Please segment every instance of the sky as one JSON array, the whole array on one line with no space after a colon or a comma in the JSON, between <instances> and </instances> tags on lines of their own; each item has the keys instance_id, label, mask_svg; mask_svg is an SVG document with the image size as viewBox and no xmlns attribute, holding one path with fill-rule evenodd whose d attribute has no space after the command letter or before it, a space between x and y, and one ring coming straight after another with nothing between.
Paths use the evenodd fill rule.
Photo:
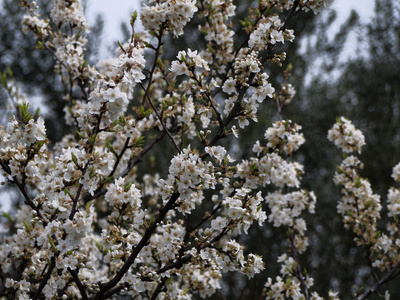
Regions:
<instances>
[{"instance_id":1,"label":"sky","mask_svg":"<svg viewBox=\"0 0 400 300\"><path fill-rule=\"evenodd\" d=\"M107 58L107 47L117 40L120 40L122 37L120 25L123 20L129 22L131 14L136 10L140 12L141 0L88 0L87 7L87 18L90 25L94 24L95 18L97 14L102 14L105 21L102 44L100 52L101 58ZM332 35L339 30L340 26L346 19L352 9L356 10L360 16L362 20L367 22L373 15L374 5L374 0L334 0L331 7L338 11L338 18L331 28L332 32Z\"/></svg>"}]
</instances>

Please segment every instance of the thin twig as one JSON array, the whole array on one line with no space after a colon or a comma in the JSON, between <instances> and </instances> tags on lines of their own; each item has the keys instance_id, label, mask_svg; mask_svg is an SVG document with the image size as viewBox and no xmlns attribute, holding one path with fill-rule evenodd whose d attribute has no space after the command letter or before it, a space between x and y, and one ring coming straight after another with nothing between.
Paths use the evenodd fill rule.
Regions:
<instances>
[{"instance_id":1,"label":"thin twig","mask_svg":"<svg viewBox=\"0 0 400 300\"><path fill-rule=\"evenodd\" d=\"M163 220L166 215L173 207L181 194L175 192L171 197L167 203L160 209L159 213L152 224L150 225L137 245L134 247L132 252L125 262L112 279L105 283L99 283L100 291L95 295L94 299L104 299L104 294L118 284L119 282L135 261L140 252L143 248L149 241L151 237L156 230L159 223Z\"/></svg>"},{"instance_id":2,"label":"thin twig","mask_svg":"<svg viewBox=\"0 0 400 300\"><path fill-rule=\"evenodd\" d=\"M176 143L168 130L160 115L154 105L152 101L149 96L148 94L147 97L148 101L151 106L153 110L156 114L164 130L172 142L174 146L177 150L179 154L182 152L181 150ZM144 88L143 84L141 82L140 85Z\"/></svg>"}]
</instances>

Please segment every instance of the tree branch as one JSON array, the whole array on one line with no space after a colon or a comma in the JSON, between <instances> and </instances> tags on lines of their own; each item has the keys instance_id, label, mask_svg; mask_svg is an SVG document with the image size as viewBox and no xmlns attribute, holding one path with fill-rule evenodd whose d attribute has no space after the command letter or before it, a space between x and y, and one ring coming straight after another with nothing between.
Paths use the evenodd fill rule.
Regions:
<instances>
[{"instance_id":1,"label":"tree branch","mask_svg":"<svg viewBox=\"0 0 400 300\"><path fill-rule=\"evenodd\" d=\"M121 279L129 269L132 265L142 249L149 241L151 237L156 230L159 224L164 218L169 210L171 210L176 202L180 195L179 193L174 193L171 197L169 201L161 208L157 216L154 221L146 231L141 239L138 244L134 247L132 252L121 268L118 271L114 277L109 281L105 283L99 283L100 291L96 295L94 299L104 299L104 294L109 290L118 284Z\"/></svg>"}]
</instances>

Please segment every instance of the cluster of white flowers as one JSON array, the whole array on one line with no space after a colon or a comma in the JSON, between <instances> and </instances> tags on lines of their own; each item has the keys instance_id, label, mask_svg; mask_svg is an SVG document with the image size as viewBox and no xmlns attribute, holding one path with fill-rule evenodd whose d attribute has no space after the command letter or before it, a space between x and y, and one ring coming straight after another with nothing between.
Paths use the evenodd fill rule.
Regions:
<instances>
[{"instance_id":1,"label":"cluster of white flowers","mask_svg":"<svg viewBox=\"0 0 400 300\"><path fill-rule=\"evenodd\" d=\"M367 257L371 266L371 272L376 273L375 269L384 272L391 269L392 263L400 263L400 258L397 248L400 244L400 239L398 227L400 222L397 217L400 212L400 191L396 188L390 188L388 194L387 208L389 217L393 217L394 221L385 225L390 234L383 233L379 228L378 222L381 217L380 212L382 208L379 195L373 193L371 186L368 180L361 177L357 171L364 166L357 157L351 155L345 157L334 176L334 183L342 186L342 198L337 207L338 211L342 216L345 227L352 230L355 235L355 240L357 244L366 248L371 254ZM360 130L356 129L348 120L341 118L329 132L328 137L330 140L335 142L336 146L346 153L356 150L360 153L362 144L365 144L363 135ZM393 168L392 176L397 182L399 178L400 163Z\"/></svg>"},{"instance_id":2,"label":"cluster of white flowers","mask_svg":"<svg viewBox=\"0 0 400 300\"><path fill-rule=\"evenodd\" d=\"M53 43L56 49L56 53L59 64L57 68L61 68L64 72L64 74L72 74L75 78L83 74L83 70L84 58L83 54L87 40L85 37L81 36L77 38L75 35L65 35L60 31L54 34ZM93 78L95 70L93 69L86 73Z\"/></svg>"},{"instance_id":3,"label":"cluster of white flowers","mask_svg":"<svg viewBox=\"0 0 400 300\"><path fill-rule=\"evenodd\" d=\"M234 159L229 155L224 147L220 146L215 146L211 147L206 147L205 152L209 154L210 156L215 158L216 159L218 163L223 163L223 162L226 158L229 163L230 163L234 161Z\"/></svg>"},{"instance_id":4,"label":"cluster of white flowers","mask_svg":"<svg viewBox=\"0 0 400 300\"><path fill-rule=\"evenodd\" d=\"M262 205L263 199L260 192L253 196L249 196L251 190L246 188L242 188L236 191L234 197L227 197L223 200L222 204L225 209L224 213L227 220L233 220L233 224L230 224L230 228L234 234L241 233L242 229L246 233L255 220L261 226L267 218L266 213L262 210L260 206Z\"/></svg>"},{"instance_id":5,"label":"cluster of white flowers","mask_svg":"<svg viewBox=\"0 0 400 300\"><path fill-rule=\"evenodd\" d=\"M354 151L361 153L361 149L364 144L365 146L365 138L361 131L355 128L355 127L350 121L343 117L342 116L328 132L328 139L333 142L346 153L350 153Z\"/></svg>"},{"instance_id":6,"label":"cluster of white flowers","mask_svg":"<svg viewBox=\"0 0 400 300\"><path fill-rule=\"evenodd\" d=\"M375 238L377 230L377 221L380 217L381 204L379 195L374 194L368 180L362 178L358 175L357 170L361 165L361 163L357 157L349 156L343 160L343 161L335 174L334 179L335 184L344 186L343 193L344 195L338 205L338 212L342 215L346 228L353 230L355 234L362 239L358 241L363 244L365 242L371 243ZM360 222L365 225L361 227L359 226Z\"/></svg>"},{"instance_id":7,"label":"cluster of white flowers","mask_svg":"<svg viewBox=\"0 0 400 300\"><path fill-rule=\"evenodd\" d=\"M298 5L298 9L303 9L306 11L311 10L316 14L322 10L327 5L328 1L326 0L300 0ZM295 0L279 1L281 0L273 0L271 1L267 1L272 5L279 11L288 10L292 9Z\"/></svg>"},{"instance_id":8,"label":"cluster of white flowers","mask_svg":"<svg viewBox=\"0 0 400 300\"><path fill-rule=\"evenodd\" d=\"M225 1L217 0L206 0L205 3L207 3L208 9L205 14L208 18L209 22L207 22L201 26L201 31L206 35L205 37L206 41L210 42L214 42L225 50L226 54L232 53L232 51L226 51L226 50L233 49L233 39L234 31L230 29L225 23L228 17L234 16L236 7L232 2L232 0ZM219 59L224 60L221 56Z\"/></svg>"},{"instance_id":9,"label":"cluster of white flowers","mask_svg":"<svg viewBox=\"0 0 400 300\"><path fill-rule=\"evenodd\" d=\"M87 23L86 19L84 15L84 10L82 5L81 0L73 0L69 1L59 0L54 0L53 5L51 12L51 17L53 22L59 27L61 27L65 25L70 26L77 26L81 30L85 32L89 32L89 27Z\"/></svg>"},{"instance_id":10,"label":"cluster of white flowers","mask_svg":"<svg viewBox=\"0 0 400 300\"><path fill-rule=\"evenodd\" d=\"M182 35L184 26L188 23L198 9L197 8L195 0L161 0L163 1L150 0L149 3L152 6L143 5L141 12L141 20L143 25L148 31L160 34L166 32L172 32L176 37Z\"/></svg>"},{"instance_id":11,"label":"cluster of white flowers","mask_svg":"<svg viewBox=\"0 0 400 300\"><path fill-rule=\"evenodd\" d=\"M291 121L289 120L284 122L280 121L275 122L272 127L268 128L264 135L265 139L268 140L267 147L274 149L280 148L278 149L287 155L291 155L294 151L298 150L305 141L304 135L298 132L303 128L295 123L292 127L291 125Z\"/></svg>"},{"instance_id":12,"label":"cluster of white flowers","mask_svg":"<svg viewBox=\"0 0 400 300\"><path fill-rule=\"evenodd\" d=\"M173 74L178 75L182 75L184 74L188 76L190 75L189 71L192 70L193 72L195 68L201 68L207 71L209 70L208 64L205 60L201 58L201 56L197 54L197 50L193 51L189 48L186 53L186 51L179 51L177 57L179 61L175 60L176 61L172 61L170 70Z\"/></svg>"},{"instance_id":13,"label":"cluster of white flowers","mask_svg":"<svg viewBox=\"0 0 400 300\"><path fill-rule=\"evenodd\" d=\"M249 39L248 44L250 48L261 51L265 49L268 44L284 43L286 40L293 41L295 37L294 35L294 31L289 29L281 30L282 24L280 18L276 15L270 17L263 19L259 24L256 30L252 32Z\"/></svg>"},{"instance_id":14,"label":"cluster of white flowers","mask_svg":"<svg viewBox=\"0 0 400 300\"><path fill-rule=\"evenodd\" d=\"M224 114L228 116L238 99L239 93L241 88L246 88L251 96L249 98L244 97L243 104L244 102L243 113L238 118L240 128L243 128L249 125L248 117L257 122L257 114L259 103L261 103L268 97L272 98L273 94L275 90L267 80L269 76L266 73L262 72L262 68L261 63L258 58L258 53L254 51L250 51L246 54L248 50L243 51L242 55L236 58L234 62L234 70L235 76L234 78L230 77L226 80L222 86L222 90L229 95L234 95L225 100ZM252 86L249 86L249 79L254 75L254 81Z\"/></svg>"},{"instance_id":15,"label":"cluster of white flowers","mask_svg":"<svg viewBox=\"0 0 400 300\"><path fill-rule=\"evenodd\" d=\"M129 185L124 186L124 180L121 176L119 179L115 180L115 182L109 186L106 194L105 199L110 205L113 209L112 213L109 217L110 220L117 220L121 215L123 219L130 219L135 226L141 226L143 223L144 213L141 209L141 192L133 185L127 184Z\"/></svg>"},{"instance_id":16,"label":"cluster of white flowers","mask_svg":"<svg viewBox=\"0 0 400 300\"><path fill-rule=\"evenodd\" d=\"M24 4L29 11L29 15L25 15L23 16L22 25L23 23L22 29L25 34L29 31L33 32L37 38L42 39L43 39L49 35L51 31L49 21L41 19L39 13L37 12L38 8L38 7L35 1L33 1L29 3L24 3Z\"/></svg>"},{"instance_id":17,"label":"cluster of white flowers","mask_svg":"<svg viewBox=\"0 0 400 300\"><path fill-rule=\"evenodd\" d=\"M137 83L141 82L145 77L142 72L145 65L145 60L143 56L143 52L142 43L134 43L128 43L123 46L124 51L121 50L117 52L118 57L113 59L108 62L111 67L109 72L106 73L107 75L98 74L95 88L94 88L90 94L88 108L91 114L99 115L103 111L106 105L107 109L104 115L103 122L108 125L116 120L122 113L126 111L129 101L129 94Z\"/></svg>"},{"instance_id":18,"label":"cluster of white flowers","mask_svg":"<svg viewBox=\"0 0 400 300\"><path fill-rule=\"evenodd\" d=\"M23 23L24 27L23 28L23 32L27 34L28 30L33 30L36 34L36 36L43 38L49 35L50 30L49 32L50 27L49 23L39 18L38 15L25 15L23 19Z\"/></svg>"},{"instance_id":19,"label":"cluster of white flowers","mask_svg":"<svg viewBox=\"0 0 400 300\"><path fill-rule=\"evenodd\" d=\"M310 213L314 213L316 200L315 195L311 192L310 194L303 190L285 194L283 194L280 192L276 192L268 194L266 198L266 202L267 202L271 211L271 214L269 218L269 221L274 223L274 227L287 226L292 227L300 233L304 235L306 229L306 225L303 219L298 218L301 214L307 207Z\"/></svg>"},{"instance_id":20,"label":"cluster of white flowers","mask_svg":"<svg viewBox=\"0 0 400 300\"><path fill-rule=\"evenodd\" d=\"M214 189L217 182L214 174L213 165L209 162L205 162L193 151L189 148L182 151L182 153L175 156L171 161L168 178L167 180L160 180L160 193L165 202L174 193L176 188L180 196L178 209L185 213L189 213L194 209L196 204L200 204L203 198L203 189Z\"/></svg>"},{"instance_id":21,"label":"cluster of white flowers","mask_svg":"<svg viewBox=\"0 0 400 300\"><path fill-rule=\"evenodd\" d=\"M84 73L89 76L93 76L93 69L89 72L87 71L90 66L83 67L85 61L83 53L85 50L84 46L86 45L87 39L82 34L83 32L89 33L89 28L85 18L82 4L80 0L67 1L59 0L55 0L51 13L52 21L61 29L54 33L51 42L46 44L50 47L50 45L55 48L56 56L58 60L58 66L64 73L67 78L69 73L76 77L77 77ZM62 30L63 27L74 28L75 33L66 34L64 30ZM80 34L76 34L78 31Z\"/></svg>"}]
</instances>

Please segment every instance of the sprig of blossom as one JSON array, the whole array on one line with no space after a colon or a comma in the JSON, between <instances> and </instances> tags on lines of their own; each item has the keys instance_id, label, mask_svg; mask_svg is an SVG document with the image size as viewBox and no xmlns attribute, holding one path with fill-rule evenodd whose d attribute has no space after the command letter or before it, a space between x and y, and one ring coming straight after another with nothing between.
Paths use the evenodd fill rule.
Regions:
<instances>
[{"instance_id":1,"label":"sprig of blossom","mask_svg":"<svg viewBox=\"0 0 400 300\"><path fill-rule=\"evenodd\" d=\"M282 23L278 16L276 15L263 19L259 24L256 30L254 30L250 36L248 43L250 48L261 51L265 49L268 44L284 43L287 40L292 42L295 38L294 31L290 29L286 29L283 31L281 31Z\"/></svg>"},{"instance_id":2,"label":"sprig of blossom","mask_svg":"<svg viewBox=\"0 0 400 300\"><path fill-rule=\"evenodd\" d=\"M385 225L389 233L387 234L378 229L378 222L381 217L381 211L382 207L379 195L373 193L371 185L367 179L361 177L357 171L364 166L356 156L346 156L337 170L334 176L334 183L342 186L342 198L337 207L338 211L342 216L345 227L352 230L355 235L355 241L367 249L368 254L367 259L370 266L371 273L375 278L379 278L377 270L381 272L393 272L392 265L400 263L400 257L396 248L400 240L398 229L399 221L397 217L399 204L398 196L400 192L395 188L390 188L388 194L388 215L395 220ZM328 133L328 138L335 142L336 146L346 153L356 150L360 153L362 144L365 144L363 134L351 124L348 120L341 118ZM396 165L393 169L392 177L397 181L398 175L399 165Z\"/></svg>"},{"instance_id":3,"label":"sprig of blossom","mask_svg":"<svg viewBox=\"0 0 400 300\"><path fill-rule=\"evenodd\" d=\"M365 146L365 138L361 131L355 128L355 127L350 121L343 117L342 116L328 132L328 140L329 140L335 143L335 145L342 149L344 152L349 153L356 151L361 154L361 149L364 144Z\"/></svg>"},{"instance_id":4,"label":"sprig of blossom","mask_svg":"<svg viewBox=\"0 0 400 300\"><path fill-rule=\"evenodd\" d=\"M168 0L158 1L152 0L148 2L152 6L144 5L141 10L141 20L144 27L151 32L155 32L159 34L162 26L164 26L165 31L172 32L176 38L177 37L183 34L183 28L190 20L198 9L194 0Z\"/></svg>"}]
</instances>

